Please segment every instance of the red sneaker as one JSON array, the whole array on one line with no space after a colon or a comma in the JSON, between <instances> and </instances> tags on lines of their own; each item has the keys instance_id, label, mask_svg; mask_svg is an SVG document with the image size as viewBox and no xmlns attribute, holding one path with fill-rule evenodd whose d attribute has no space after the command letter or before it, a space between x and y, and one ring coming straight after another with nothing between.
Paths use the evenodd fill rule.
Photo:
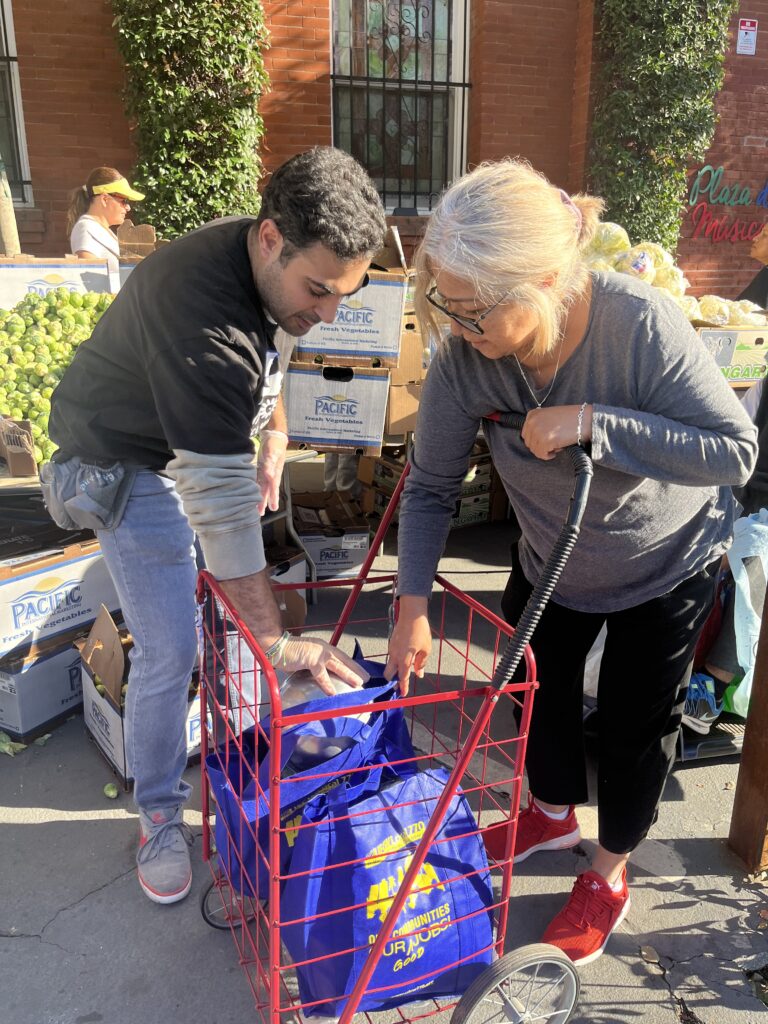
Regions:
<instances>
[{"instance_id":1,"label":"red sneaker","mask_svg":"<svg viewBox=\"0 0 768 1024\"><path fill-rule=\"evenodd\" d=\"M574 806L570 805L568 815L562 820L553 819L537 806L530 792L528 798L528 807L519 813L514 854L514 863L520 863L531 854L541 850L557 850L571 848L579 842L581 837L578 822L574 812ZM503 860L506 835L506 823L484 829L483 836L486 850L490 856L497 860Z\"/></svg>"},{"instance_id":2,"label":"red sneaker","mask_svg":"<svg viewBox=\"0 0 768 1024\"><path fill-rule=\"evenodd\" d=\"M626 882L626 870L622 872L622 888L617 894L603 877L592 871L588 871L578 876L567 904L555 917L545 932L542 941L560 948L577 966L592 962L601 955L610 936L626 916L630 906L630 899Z\"/></svg>"}]
</instances>

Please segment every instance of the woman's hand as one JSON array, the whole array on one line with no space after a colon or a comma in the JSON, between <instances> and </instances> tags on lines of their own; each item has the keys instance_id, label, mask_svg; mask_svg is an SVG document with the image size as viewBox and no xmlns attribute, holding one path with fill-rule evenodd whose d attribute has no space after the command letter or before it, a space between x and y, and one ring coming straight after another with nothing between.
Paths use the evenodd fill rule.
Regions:
<instances>
[{"instance_id":1,"label":"woman's hand","mask_svg":"<svg viewBox=\"0 0 768 1024\"><path fill-rule=\"evenodd\" d=\"M579 434L579 404L547 408L538 408L528 412L521 433L522 440L531 452L538 458L544 460L551 460L562 450L580 441L582 444L591 440L592 416L592 405L585 405Z\"/></svg>"},{"instance_id":2,"label":"woman's hand","mask_svg":"<svg viewBox=\"0 0 768 1024\"><path fill-rule=\"evenodd\" d=\"M424 674L425 664L431 650L432 637L427 614L428 599L424 597L404 596L399 598L399 613L397 622L389 642L388 659L385 671L385 677L390 680L397 673L402 695L408 694L411 671L420 679Z\"/></svg>"}]
</instances>

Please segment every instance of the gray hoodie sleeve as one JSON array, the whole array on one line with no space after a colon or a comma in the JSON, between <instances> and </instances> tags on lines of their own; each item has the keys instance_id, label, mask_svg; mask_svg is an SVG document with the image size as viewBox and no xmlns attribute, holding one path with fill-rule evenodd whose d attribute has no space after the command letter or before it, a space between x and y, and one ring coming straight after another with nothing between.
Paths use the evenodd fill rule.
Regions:
<instances>
[{"instance_id":1,"label":"gray hoodie sleeve","mask_svg":"<svg viewBox=\"0 0 768 1024\"><path fill-rule=\"evenodd\" d=\"M260 571L266 566L260 519L257 508L261 495L256 478L256 466L251 452L228 455L211 455L178 449L164 471L174 482L190 525L199 537L207 568L218 579L242 578Z\"/></svg>"}]
</instances>

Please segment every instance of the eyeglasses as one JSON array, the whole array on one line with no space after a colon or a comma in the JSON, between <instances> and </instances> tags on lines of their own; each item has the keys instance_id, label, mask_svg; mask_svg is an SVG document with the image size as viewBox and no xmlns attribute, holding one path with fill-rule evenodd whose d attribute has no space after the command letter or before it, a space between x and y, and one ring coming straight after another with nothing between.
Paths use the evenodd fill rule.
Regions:
<instances>
[{"instance_id":1,"label":"eyeglasses","mask_svg":"<svg viewBox=\"0 0 768 1024\"><path fill-rule=\"evenodd\" d=\"M436 285L426 294L427 301L446 315L452 320L471 332L481 336L485 333L480 323L491 314L503 301L507 297L508 293L504 293L499 300L482 312L478 317L474 318L457 314L452 312L444 305L437 301L434 297L438 293Z\"/></svg>"},{"instance_id":2,"label":"eyeglasses","mask_svg":"<svg viewBox=\"0 0 768 1024\"><path fill-rule=\"evenodd\" d=\"M130 201L124 197L114 194L108 193L109 197L113 200L118 203L126 209L130 207Z\"/></svg>"}]
</instances>

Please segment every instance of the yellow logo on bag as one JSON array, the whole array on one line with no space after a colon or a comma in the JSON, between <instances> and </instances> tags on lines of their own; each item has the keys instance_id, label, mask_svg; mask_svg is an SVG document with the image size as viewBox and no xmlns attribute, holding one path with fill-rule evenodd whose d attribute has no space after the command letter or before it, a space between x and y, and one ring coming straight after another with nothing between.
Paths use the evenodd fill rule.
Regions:
<instances>
[{"instance_id":1,"label":"yellow logo on bag","mask_svg":"<svg viewBox=\"0 0 768 1024\"><path fill-rule=\"evenodd\" d=\"M385 920L394 900L395 895L402 886L406 874L414 855L410 854L397 866L396 873L372 884L369 890L367 905L367 920L378 915L381 922ZM427 894L434 888L445 890L445 885L440 880L435 869L429 862L425 862L417 876L412 889L405 904L411 909L415 907L417 899L420 895Z\"/></svg>"}]
</instances>

